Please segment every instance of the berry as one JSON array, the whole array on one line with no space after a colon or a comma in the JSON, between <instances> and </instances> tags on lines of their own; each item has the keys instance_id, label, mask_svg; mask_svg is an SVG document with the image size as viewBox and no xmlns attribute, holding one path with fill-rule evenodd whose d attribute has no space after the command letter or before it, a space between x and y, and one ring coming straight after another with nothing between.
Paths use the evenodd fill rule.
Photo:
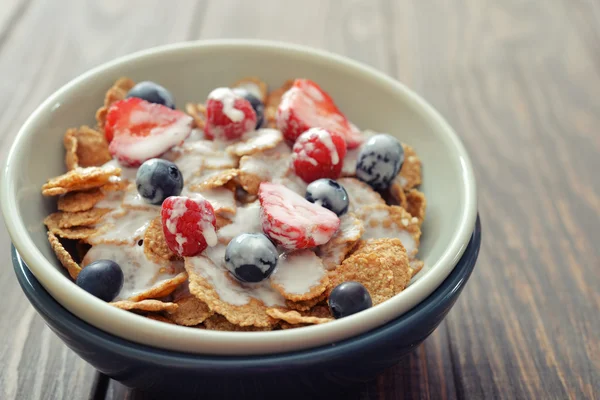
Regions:
<instances>
[{"instance_id":1,"label":"berry","mask_svg":"<svg viewBox=\"0 0 600 400\"><path fill-rule=\"evenodd\" d=\"M181 192L184 184L182 175L176 164L166 160L156 158L145 161L137 170L136 183L138 193L149 203L159 205L169 196L178 196Z\"/></svg>"},{"instance_id":2,"label":"berry","mask_svg":"<svg viewBox=\"0 0 600 400\"><path fill-rule=\"evenodd\" d=\"M252 283L259 282L269 277L275 268L278 260L278 253L276 248L270 240L264 234L258 233L251 234L245 233L233 238L229 243L226 249L225 256L226 267L239 281Z\"/></svg>"},{"instance_id":3,"label":"berry","mask_svg":"<svg viewBox=\"0 0 600 400\"><path fill-rule=\"evenodd\" d=\"M307 130L314 127L320 127L332 132L336 132L344 138L348 149L357 148L363 141L360 131L353 127L337 107L329 95L319 87L316 83L306 79L296 79L291 89L284 94L277 111L277 126L282 132L288 143L293 144L300 135Z\"/></svg>"},{"instance_id":4,"label":"berry","mask_svg":"<svg viewBox=\"0 0 600 400\"><path fill-rule=\"evenodd\" d=\"M265 106L261 100L247 90L242 88L233 89L234 93L244 98L249 101L256 114L256 129L258 129L262 126L264 119L264 112Z\"/></svg>"},{"instance_id":5,"label":"berry","mask_svg":"<svg viewBox=\"0 0 600 400\"><path fill-rule=\"evenodd\" d=\"M387 189L400 170L404 161L404 151L400 142L395 138L390 135L384 134L379 134L370 138L362 147L359 153L356 169L356 176L361 180L373 187L376 190L382 190Z\"/></svg>"},{"instance_id":6,"label":"berry","mask_svg":"<svg viewBox=\"0 0 600 400\"><path fill-rule=\"evenodd\" d=\"M172 147L181 143L191 134L193 118L180 111L171 109L162 105L152 103L133 97L112 103L107 113L105 127L106 140L110 142L109 151L122 165L135 167L149 159L157 157Z\"/></svg>"},{"instance_id":7,"label":"berry","mask_svg":"<svg viewBox=\"0 0 600 400\"><path fill-rule=\"evenodd\" d=\"M216 227L216 219L213 207L205 198L200 195L196 194L192 197L170 196L162 203L161 216L163 230L168 247L175 253L181 256L193 256L198 254L205 250L208 246L214 246L217 244Z\"/></svg>"},{"instance_id":8,"label":"berry","mask_svg":"<svg viewBox=\"0 0 600 400\"><path fill-rule=\"evenodd\" d=\"M290 250L304 249L314 247L328 242L340 226L340 219L331 211L318 205L311 203L296 193L282 185L266 182L260 183L258 195L261 207L261 222L264 233L278 245Z\"/></svg>"},{"instance_id":9,"label":"berry","mask_svg":"<svg viewBox=\"0 0 600 400\"><path fill-rule=\"evenodd\" d=\"M230 88L217 88L210 93L206 105L206 123L205 130L206 136L210 139L218 139L228 141L239 139L245 133L255 129L257 120L257 116L250 102L244 98L236 94Z\"/></svg>"},{"instance_id":10,"label":"berry","mask_svg":"<svg viewBox=\"0 0 600 400\"><path fill-rule=\"evenodd\" d=\"M348 195L344 187L334 180L328 179L320 179L315 181L314 181L307 186L305 197L309 202L317 204L330 210L340 216L347 212L349 204L349 200Z\"/></svg>"},{"instance_id":11,"label":"berry","mask_svg":"<svg viewBox=\"0 0 600 400\"><path fill-rule=\"evenodd\" d=\"M154 82L148 81L144 81L137 84L127 93L126 98L136 97L152 103L160 104L175 110L175 103L174 98L170 92L162 86Z\"/></svg>"},{"instance_id":12,"label":"berry","mask_svg":"<svg viewBox=\"0 0 600 400\"><path fill-rule=\"evenodd\" d=\"M75 282L77 285L91 294L109 303L116 298L123 287L124 277L121 267L115 262L110 260L102 259L93 262L84 267L80 272Z\"/></svg>"},{"instance_id":13,"label":"berry","mask_svg":"<svg viewBox=\"0 0 600 400\"><path fill-rule=\"evenodd\" d=\"M360 283L352 281L344 282L334 288L329 295L329 305L332 315L337 319L345 317L367 309L372 306L372 301L368 290Z\"/></svg>"},{"instance_id":14,"label":"berry","mask_svg":"<svg viewBox=\"0 0 600 400\"><path fill-rule=\"evenodd\" d=\"M320 128L311 128L298 137L293 147L293 166L296 174L306 182L308 183L321 178L327 178L336 179L340 176L346 151L346 145L342 136L337 133L328 131Z\"/></svg>"}]
</instances>

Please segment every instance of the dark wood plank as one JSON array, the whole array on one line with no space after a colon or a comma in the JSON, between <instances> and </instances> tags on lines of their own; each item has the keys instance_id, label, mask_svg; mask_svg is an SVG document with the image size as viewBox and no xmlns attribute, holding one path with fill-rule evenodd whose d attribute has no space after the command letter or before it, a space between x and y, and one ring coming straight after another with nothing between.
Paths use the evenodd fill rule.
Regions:
<instances>
[{"instance_id":1,"label":"dark wood plank","mask_svg":"<svg viewBox=\"0 0 600 400\"><path fill-rule=\"evenodd\" d=\"M396 15L410 15L403 20L414 20L409 43L401 42L409 54L397 54L398 75L406 79L445 115L463 138L475 164L479 185L480 208L484 225L484 242L477 271L447 321L459 398L594 398L600 383L600 356L598 342L600 298L597 289L600 285L600 253L595 243L599 232L600 186L596 173L600 168L600 136L595 128L599 124L600 102L595 94L600 90L599 66L593 47L598 45L598 14L593 2L560 1L545 3L544 7L533 1L484 2L450 0L433 6L428 2L404 2L396 7ZM396 38L409 29L398 24ZM420 62L416 67L410 59L418 53Z\"/></svg>"}]
</instances>

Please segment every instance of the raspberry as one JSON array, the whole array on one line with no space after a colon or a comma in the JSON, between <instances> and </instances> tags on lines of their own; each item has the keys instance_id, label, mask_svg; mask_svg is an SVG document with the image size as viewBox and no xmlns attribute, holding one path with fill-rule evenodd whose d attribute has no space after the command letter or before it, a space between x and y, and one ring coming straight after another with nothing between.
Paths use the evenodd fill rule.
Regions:
<instances>
[{"instance_id":1,"label":"raspberry","mask_svg":"<svg viewBox=\"0 0 600 400\"><path fill-rule=\"evenodd\" d=\"M168 247L175 253L181 256L193 256L198 254L205 250L208 246L214 246L217 244L216 227L216 219L213 207L205 198L197 194L192 197L174 196L169 197L162 203L161 216L163 230Z\"/></svg>"},{"instance_id":2,"label":"raspberry","mask_svg":"<svg viewBox=\"0 0 600 400\"><path fill-rule=\"evenodd\" d=\"M106 139L110 142L109 151L113 157L117 158L120 163L126 166L138 166L148 159L154 158L169 150L173 146L178 145L190 135L193 118L182 112L162 105L151 103L141 99L132 97L112 104L107 113L105 127L104 126Z\"/></svg>"},{"instance_id":3,"label":"raspberry","mask_svg":"<svg viewBox=\"0 0 600 400\"><path fill-rule=\"evenodd\" d=\"M320 128L311 128L299 136L293 147L293 164L296 175L302 178L305 182L310 183L318 179L325 178L336 179L340 176L346 151L346 145L342 136L337 133L328 131Z\"/></svg>"},{"instance_id":4,"label":"raspberry","mask_svg":"<svg viewBox=\"0 0 600 400\"><path fill-rule=\"evenodd\" d=\"M261 219L263 231L277 244L289 250L305 249L327 243L339 228L340 221L336 214L329 210L316 204L311 203L296 193L282 185L263 181L260 185L258 194L261 207Z\"/></svg>"},{"instance_id":5,"label":"raspberry","mask_svg":"<svg viewBox=\"0 0 600 400\"><path fill-rule=\"evenodd\" d=\"M349 122L337 107L329 95L319 87L316 83L306 79L296 79L292 87L283 96L277 111L277 127L283 134L289 144L293 144L300 135L307 130L314 127L320 127L339 134L345 139L348 149L357 148L364 140L359 130Z\"/></svg>"},{"instance_id":6,"label":"raspberry","mask_svg":"<svg viewBox=\"0 0 600 400\"><path fill-rule=\"evenodd\" d=\"M239 139L244 133L254 130L256 126L257 117L251 103L246 99L236 94L230 88L217 88L210 93L206 105L206 123L205 132L207 137L211 139L218 139L227 141Z\"/></svg>"}]
</instances>

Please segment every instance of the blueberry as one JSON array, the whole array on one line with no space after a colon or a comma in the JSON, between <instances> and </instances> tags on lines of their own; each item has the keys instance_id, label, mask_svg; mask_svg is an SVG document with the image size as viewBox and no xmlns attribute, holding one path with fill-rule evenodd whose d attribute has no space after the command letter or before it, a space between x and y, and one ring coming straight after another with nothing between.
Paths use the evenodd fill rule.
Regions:
<instances>
[{"instance_id":1,"label":"blueberry","mask_svg":"<svg viewBox=\"0 0 600 400\"><path fill-rule=\"evenodd\" d=\"M305 197L308 201L318 204L332 211L340 216L347 212L349 204L348 194L344 187L334 180L325 178L314 181L307 186Z\"/></svg>"},{"instance_id":2,"label":"blueberry","mask_svg":"<svg viewBox=\"0 0 600 400\"><path fill-rule=\"evenodd\" d=\"M144 81L135 85L126 95L127 98L134 97L140 98L149 102L163 105L172 109L175 109L175 103L174 98L170 92L162 86L150 81Z\"/></svg>"},{"instance_id":3,"label":"blueberry","mask_svg":"<svg viewBox=\"0 0 600 400\"><path fill-rule=\"evenodd\" d=\"M256 114L257 120L256 125L256 129L260 128L263 122L264 118L264 109L265 107L261 100L247 90L242 88L234 88L234 93L244 98L249 101Z\"/></svg>"},{"instance_id":4,"label":"blueberry","mask_svg":"<svg viewBox=\"0 0 600 400\"><path fill-rule=\"evenodd\" d=\"M98 260L91 263L81 270L75 282L80 287L95 296L107 302L114 300L122 289L124 278L121 267L113 261L109 260Z\"/></svg>"},{"instance_id":5,"label":"blueberry","mask_svg":"<svg viewBox=\"0 0 600 400\"><path fill-rule=\"evenodd\" d=\"M152 204L159 205L169 196L176 196L180 194L183 188L183 177L177 165L169 161L161 159L150 159L145 162L139 167L136 177L136 184L138 192L146 201Z\"/></svg>"},{"instance_id":6,"label":"blueberry","mask_svg":"<svg viewBox=\"0 0 600 400\"><path fill-rule=\"evenodd\" d=\"M372 301L368 290L360 283L352 281L344 282L334 288L331 292L329 298L329 305L332 315L337 319L345 317L367 309L372 306Z\"/></svg>"},{"instance_id":7,"label":"blueberry","mask_svg":"<svg viewBox=\"0 0 600 400\"><path fill-rule=\"evenodd\" d=\"M387 189L400 170L404 161L404 151L402 146L396 138L386 134L379 134L370 138L362 147L359 154L356 169L356 176L361 180L367 183L375 189L380 190Z\"/></svg>"},{"instance_id":8,"label":"blueberry","mask_svg":"<svg viewBox=\"0 0 600 400\"><path fill-rule=\"evenodd\" d=\"M225 257L226 267L239 281L252 283L259 282L269 277L275 268L278 260L278 253L276 248L272 242L264 234L258 233L245 233L237 236L232 239L226 248Z\"/></svg>"}]
</instances>

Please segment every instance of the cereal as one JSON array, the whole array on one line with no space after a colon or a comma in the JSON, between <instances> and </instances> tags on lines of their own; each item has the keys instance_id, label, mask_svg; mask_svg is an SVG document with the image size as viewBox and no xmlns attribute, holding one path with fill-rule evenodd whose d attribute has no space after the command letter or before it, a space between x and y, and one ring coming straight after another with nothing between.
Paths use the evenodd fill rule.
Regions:
<instances>
[{"instance_id":1,"label":"cereal","mask_svg":"<svg viewBox=\"0 0 600 400\"><path fill-rule=\"evenodd\" d=\"M69 252L66 251L63 246L55 235L50 231L48 231L47 235L50 244L57 257L60 262L67 270L72 279L76 279L78 275L81 270L81 268L73 259Z\"/></svg>"},{"instance_id":2,"label":"cereal","mask_svg":"<svg viewBox=\"0 0 600 400\"><path fill-rule=\"evenodd\" d=\"M256 129L254 124L247 125L240 139L232 141L208 140L203 131L206 123L206 107L200 103L187 103L184 110L194 119L194 128L186 138L158 157L176 163L185 183L180 196L202 195L212 206L216 217L217 239L195 257L180 257L167 246L161 214L161 206L149 204L138 194L135 168L121 168L118 160L112 159L103 130L108 109L114 102L124 99L135 82L122 77L107 91L103 105L96 113L97 129L84 126L68 129L63 137L67 173L49 180L42 187L43 196L57 196L57 211L44 218L49 242L58 259L74 280L85 265L101 259L111 260L120 265L124 276L123 287L111 306L139 314L153 320L192 328L225 331L262 331L297 328L334 320L328 304L331 291L342 282L357 281L366 287L376 305L400 293L423 268L424 262L415 258L420 244L421 228L426 212L426 197L415 188L421 183L421 162L412 147L403 144L405 159L402 169L387 192L378 192L354 177L361 146L346 151L340 182L349 194L349 209L340 218L338 231L331 230L320 246L311 249L295 250L280 248L276 267L259 283L240 282L225 261L225 251L231 240L242 233L264 233L261 215L264 211L257 197L261 183L281 184L304 198L307 185L298 175L292 163L292 149L276 126L277 112L284 93L292 87L294 79L268 93L266 83L256 77L246 77L230 86L246 90L265 103L265 128ZM313 218L314 225L324 225L320 218L303 215L301 207L291 218ZM327 113L319 101L305 105L318 113ZM239 117L234 106L225 113L233 121ZM365 131L354 144L377 133ZM151 183L151 189L162 190L162 182ZM139 110L141 122L147 111ZM251 257L247 263L259 263ZM318 168L319 160L310 163Z\"/></svg>"},{"instance_id":3,"label":"cereal","mask_svg":"<svg viewBox=\"0 0 600 400\"><path fill-rule=\"evenodd\" d=\"M342 178L337 180L347 191L349 199L349 206L348 211L351 212L355 211L363 206L369 205L380 204L384 205L385 202L381 195L375 191L367 184L355 178L348 177L346 178Z\"/></svg>"},{"instance_id":4,"label":"cereal","mask_svg":"<svg viewBox=\"0 0 600 400\"><path fill-rule=\"evenodd\" d=\"M223 171L218 170L211 172L206 176L201 178L200 182L190 186L190 191L196 191L201 192L205 190L223 187L233 180L239 173L239 169L228 169Z\"/></svg>"},{"instance_id":5,"label":"cereal","mask_svg":"<svg viewBox=\"0 0 600 400\"><path fill-rule=\"evenodd\" d=\"M280 257L276 268L270 278L271 286L281 294L285 299L293 301L304 301L312 299L322 294L328 287L329 280L324 268L322 261L315 253L309 250L303 250L292 253Z\"/></svg>"},{"instance_id":6,"label":"cereal","mask_svg":"<svg viewBox=\"0 0 600 400\"><path fill-rule=\"evenodd\" d=\"M231 154L240 157L254 154L275 148L280 143L283 141L283 136L280 131L273 129L260 129L260 130L248 133L243 136L240 141L227 147L226 151Z\"/></svg>"},{"instance_id":7,"label":"cereal","mask_svg":"<svg viewBox=\"0 0 600 400\"><path fill-rule=\"evenodd\" d=\"M277 109L281 101L283 94L293 86L294 80L286 80L282 86L270 92L267 97L265 104L265 117L267 122L267 126L272 127L276 127L276 117Z\"/></svg>"},{"instance_id":8,"label":"cereal","mask_svg":"<svg viewBox=\"0 0 600 400\"><path fill-rule=\"evenodd\" d=\"M262 328L253 326L242 326L234 324L230 322L223 316L219 314L214 314L214 315L206 319L203 324L205 328L209 330L224 331L260 331L271 330L267 327Z\"/></svg>"},{"instance_id":9,"label":"cereal","mask_svg":"<svg viewBox=\"0 0 600 400\"><path fill-rule=\"evenodd\" d=\"M297 311L293 310L283 310L275 308L270 308L265 311L271 317L282 320L292 325L297 324L319 324L329 322L333 320L333 318L322 318L311 316L306 316L301 314Z\"/></svg>"},{"instance_id":10,"label":"cereal","mask_svg":"<svg viewBox=\"0 0 600 400\"><path fill-rule=\"evenodd\" d=\"M415 189L412 189L406 193L406 205L405 209L414 217L418 219L419 227L423 223L426 213L426 199L423 193Z\"/></svg>"},{"instance_id":11,"label":"cereal","mask_svg":"<svg viewBox=\"0 0 600 400\"><path fill-rule=\"evenodd\" d=\"M42 186L42 194L45 196L53 196L60 195L75 191L79 191L89 189L100 187L110 182L110 177L119 176L121 172L121 168L111 168L89 167L87 168L77 168L70 171L63 175L50 179L47 183Z\"/></svg>"},{"instance_id":12,"label":"cereal","mask_svg":"<svg viewBox=\"0 0 600 400\"><path fill-rule=\"evenodd\" d=\"M173 278L161 281L160 283L155 285L151 288L135 295L129 298L129 300L134 301L139 301L147 299L158 298L164 297L170 294L179 286L184 283L187 279L187 274L184 272L182 272L173 277Z\"/></svg>"},{"instance_id":13,"label":"cereal","mask_svg":"<svg viewBox=\"0 0 600 400\"><path fill-rule=\"evenodd\" d=\"M200 103L187 103L185 107L186 113L193 118L195 123L195 127L200 129L204 129L206 120L206 109L204 105Z\"/></svg>"},{"instance_id":14,"label":"cereal","mask_svg":"<svg viewBox=\"0 0 600 400\"><path fill-rule=\"evenodd\" d=\"M99 222L104 215L108 213L111 209L97 208L93 208L89 210L76 212L65 212L61 211L51 214L44 220L44 224L48 226L55 226L59 228L67 228L83 226L90 226Z\"/></svg>"},{"instance_id":15,"label":"cereal","mask_svg":"<svg viewBox=\"0 0 600 400\"><path fill-rule=\"evenodd\" d=\"M86 126L82 126L79 128L71 128L66 132L63 140L66 152L65 161L68 171L79 167L84 167L101 166L112 159L108 149L108 144L103 134Z\"/></svg>"},{"instance_id":16,"label":"cereal","mask_svg":"<svg viewBox=\"0 0 600 400\"><path fill-rule=\"evenodd\" d=\"M311 299L300 301L294 301L286 300L286 304L287 308L294 309L300 311L306 311L311 309L320 303L327 299L327 292L325 291L320 295Z\"/></svg>"},{"instance_id":17,"label":"cereal","mask_svg":"<svg viewBox=\"0 0 600 400\"><path fill-rule=\"evenodd\" d=\"M200 324L213 315L213 312L209 309L208 305L189 293L189 291L186 286L183 290L179 290L174 295L174 303L178 304L178 309L168 316L169 320L179 325L190 326L194 326Z\"/></svg>"},{"instance_id":18,"label":"cereal","mask_svg":"<svg viewBox=\"0 0 600 400\"><path fill-rule=\"evenodd\" d=\"M353 213L347 213L340 218L341 222L339 229L329 242L322 245L317 248L317 253L322 259L325 266L328 270L332 270L342 262L346 256L356 244L361 237L364 231L364 226L362 220L358 219Z\"/></svg>"},{"instance_id":19,"label":"cereal","mask_svg":"<svg viewBox=\"0 0 600 400\"><path fill-rule=\"evenodd\" d=\"M197 257L185 257L185 267L189 277L189 289L192 294L207 304L211 310L224 316L227 320L233 324L241 326L271 327L276 322L265 313L267 307L262 301L253 297L249 297L248 301L244 304L232 304L221 299L219 295L211 283L203 276L202 271L210 270L209 275L218 274L222 276L226 273L220 270L210 258L204 256Z\"/></svg>"},{"instance_id":20,"label":"cereal","mask_svg":"<svg viewBox=\"0 0 600 400\"><path fill-rule=\"evenodd\" d=\"M179 259L179 256L169 249L164 236L162 224L160 215L151 221L144 234L143 244L144 246L144 252L148 258L159 260L159 259L170 261Z\"/></svg>"},{"instance_id":21,"label":"cereal","mask_svg":"<svg viewBox=\"0 0 600 400\"><path fill-rule=\"evenodd\" d=\"M356 211L356 215L364 221L365 225L365 230L362 239L381 238L398 238L403 244L410 259L414 258L418 251L421 233L418 219L412 216L404 209L398 206L378 205L372 206L365 206Z\"/></svg>"},{"instance_id":22,"label":"cereal","mask_svg":"<svg viewBox=\"0 0 600 400\"><path fill-rule=\"evenodd\" d=\"M234 88L239 88L247 90L251 94L258 98L261 102L265 103L267 99L267 84L261 80L257 77L246 77L234 83L231 87Z\"/></svg>"},{"instance_id":23,"label":"cereal","mask_svg":"<svg viewBox=\"0 0 600 400\"><path fill-rule=\"evenodd\" d=\"M144 299L146 300L136 301L124 300L108 303L112 306L123 310L130 311L148 311L152 312L161 311L165 311L169 313L175 312L178 308L178 304L170 302L165 302L158 300L148 299Z\"/></svg>"},{"instance_id":24,"label":"cereal","mask_svg":"<svg viewBox=\"0 0 600 400\"><path fill-rule=\"evenodd\" d=\"M395 286L393 269L391 264L397 257L393 254L381 254L373 253L371 247L366 245L360 247L339 266L334 270L329 272L331 284L330 290L344 282L351 281L355 281L364 285L369 292L374 306L390 298L395 294L394 287Z\"/></svg>"},{"instance_id":25,"label":"cereal","mask_svg":"<svg viewBox=\"0 0 600 400\"><path fill-rule=\"evenodd\" d=\"M421 161L412 147L402 143L404 149L405 157L403 165L400 172L394 180L394 182L399 183L404 190L409 190L421 184Z\"/></svg>"},{"instance_id":26,"label":"cereal","mask_svg":"<svg viewBox=\"0 0 600 400\"><path fill-rule=\"evenodd\" d=\"M96 118L97 124L100 129L103 129L104 127L105 120L108 109L114 102L125 99L127 93L135 84L130 78L122 77L117 80L114 84L107 92L104 99L104 105L96 111Z\"/></svg>"},{"instance_id":27,"label":"cereal","mask_svg":"<svg viewBox=\"0 0 600 400\"><path fill-rule=\"evenodd\" d=\"M98 188L76 192L70 192L58 198L58 208L60 211L71 212L78 212L92 209L95 205L105 197L104 192Z\"/></svg>"}]
</instances>

